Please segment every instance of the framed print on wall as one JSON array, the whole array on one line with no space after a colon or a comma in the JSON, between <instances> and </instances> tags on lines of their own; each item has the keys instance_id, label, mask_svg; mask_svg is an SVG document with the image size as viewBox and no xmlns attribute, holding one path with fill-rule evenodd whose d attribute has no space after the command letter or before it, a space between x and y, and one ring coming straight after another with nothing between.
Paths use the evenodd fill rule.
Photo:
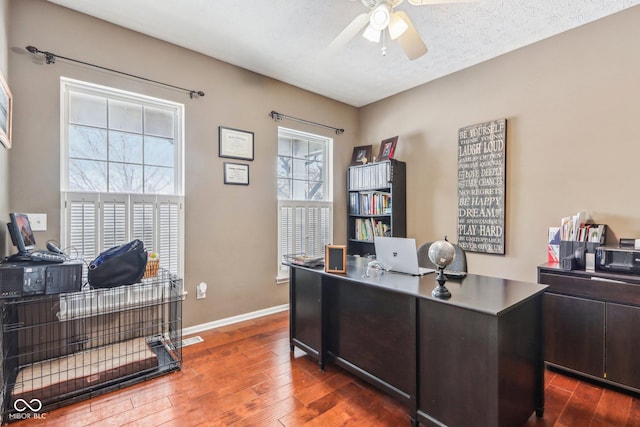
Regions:
<instances>
[{"instance_id":1,"label":"framed print on wall","mask_svg":"<svg viewBox=\"0 0 640 427\"><path fill-rule=\"evenodd\" d=\"M219 126L219 157L233 158L254 161L254 133L242 130Z\"/></svg>"},{"instance_id":2,"label":"framed print on wall","mask_svg":"<svg viewBox=\"0 0 640 427\"><path fill-rule=\"evenodd\" d=\"M507 119L505 118L459 128L458 135L458 244L464 251L505 255L505 246L506 170Z\"/></svg>"},{"instance_id":3,"label":"framed print on wall","mask_svg":"<svg viewBox=\"0 0 640 427\"><path fill-rule=\"evenodd\" d=\"M249 165L236 163L224 162L224 184L239 185L249 185Z\"/></svg>"},{"instance_id":4,"label":"framed print on wall","mask_svg":"<svg viewBox=\"0 0 640 427\"><path fill-rule=\"evenodd\" d=\"M12 143L11 139L12 131L12 103L13 101L12 94L6 81L1 72L0 74L0 141L7 149L11 147Z\"/></svg>"}]
</instances>

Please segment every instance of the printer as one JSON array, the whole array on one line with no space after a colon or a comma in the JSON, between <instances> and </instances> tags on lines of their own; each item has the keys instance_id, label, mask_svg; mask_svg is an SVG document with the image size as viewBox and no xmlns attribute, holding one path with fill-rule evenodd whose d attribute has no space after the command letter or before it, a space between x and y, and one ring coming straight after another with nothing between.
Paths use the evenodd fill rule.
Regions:
<instances>
[{"instance_id":1,"label":"printer","mask_svg":"<svg viewBox=\"0 0 640 427\"><path fill-rule=\"evenodd\" d=\"M625 247L601 246L596 249L596 255L595 266L596 270L601 270L614 272L640 274L640 249L636 249L633 247Z\"/></svg>"}]
</instances>

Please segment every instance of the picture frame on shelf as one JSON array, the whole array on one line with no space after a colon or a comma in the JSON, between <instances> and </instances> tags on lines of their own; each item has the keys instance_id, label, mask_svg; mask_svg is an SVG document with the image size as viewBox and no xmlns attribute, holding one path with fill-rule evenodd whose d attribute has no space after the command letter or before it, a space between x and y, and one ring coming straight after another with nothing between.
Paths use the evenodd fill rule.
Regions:
<instances>
[{"instance_id":1,"label":"picture frame on shelf","mask_svg":"<svg viewBox=\"0 0 640 427\"><path fill-rule=\"evenodd\" d=\"M3 74L0 72L0 141L8 150L12 145L12 121L13 97L10 89Z\"/></svg>"},{"instance_id":2,"label":"picture frame on shelf","mask_svg":"<svg viewBox=\"0 0 640 427\"><path fill-rule=\"evenodd\" d=\"M254 132L237 129L221 126L219 126L219 157L238 159L253 161L254 159Z\"/></svg>"},{"instance_id":3,"label":"picture frame on shelf","mask_svg":"<svg viewBox=\"0 0 640 427\"><path fill-rule=\"evenodd\" d=\"M398 139L398 136L394 136L394 137L386 139L381 142L378 156L377 161L383 161L395 158L394 157L395 151Z\"/></svg>"},{"instance_id":4,"label":"picture frame on shelf","mask_svg":"<svg viewBox=\"0 0 640 427\"><path fill-rule=\"evenodd\" d=\"M372 158L371 159L372 153L372 145L366 145L354 147L351 161L351 165L361 165L366 163L371 162Z\"/></svg>"},{"instance_id":5,"label":"picture frame on shelf","mask_svg":"<svg viewBox=\"0 0 640 427\"><path fill-rule=\"evenodd\" d=\"M228 162L224 162L224 184L235 185L249 185L249 165L247 164L236 163Z\"/></svg>"}]
</instances>

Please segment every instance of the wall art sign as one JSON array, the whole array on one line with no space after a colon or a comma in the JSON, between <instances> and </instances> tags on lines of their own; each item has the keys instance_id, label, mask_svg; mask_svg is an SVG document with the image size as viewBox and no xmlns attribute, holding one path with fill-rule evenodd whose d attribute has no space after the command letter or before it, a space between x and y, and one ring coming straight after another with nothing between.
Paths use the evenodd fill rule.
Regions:
<instances>
[{"instance_id":1,"label":"wall art sign","mask_svg":"<svg viewBox=\"0 0 640 427\"><path fill-rule=\"evenodd\" d=\"M219 157L233 158L247 160L254 160L254 133L246 131L219 126Z\"/></svg>"},{"instance_id":2,"label":"wall art sign","mask_svg":"<svg viewBox=\"0 0 640 427\"><path fill-rule=\"evenodd\" d=\"M458 243L465 251L499 254L505 254L505 204L506 182L506 119L500 119L459 129L458 140Z\"/></svg>"}]
</instances>

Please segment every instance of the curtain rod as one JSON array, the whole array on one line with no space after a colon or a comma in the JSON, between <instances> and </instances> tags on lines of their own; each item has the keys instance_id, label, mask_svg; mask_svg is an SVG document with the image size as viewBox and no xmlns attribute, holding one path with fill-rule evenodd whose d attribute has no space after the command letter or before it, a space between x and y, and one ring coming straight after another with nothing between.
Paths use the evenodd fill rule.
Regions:
<instances>
[{"instance_id":1,"label":"curtain rod","mask_svg":"<svg viewBox=\"0 0 640 427\"><path fill-rule=\"evenodd\" d=\"M270 111L269 116L275 121L280 121L285 118L291 120L303 123L321 127L329 129L334 130L337 135L344 134L344 129L337 128L330 126L310 121L282 114L275 111Z\"/></svg>"},{"instance_id":2,"label":"curtain rod","mask_svg":"<svg viewBox=\"0 0 640 427\"><path fill-rule=\"evenodd\" d=\"M33 46L27 46L26 50L33 54L44 54L47 64L54 64L56 58L60 58L66 60L115 73L165 86L180 90L188 93L191 99L204 96L206 94L202 91L192 90L161 82L120 71L82 61L66 57L49 52L40 50Z\"/></svg>"}]
</instances>

